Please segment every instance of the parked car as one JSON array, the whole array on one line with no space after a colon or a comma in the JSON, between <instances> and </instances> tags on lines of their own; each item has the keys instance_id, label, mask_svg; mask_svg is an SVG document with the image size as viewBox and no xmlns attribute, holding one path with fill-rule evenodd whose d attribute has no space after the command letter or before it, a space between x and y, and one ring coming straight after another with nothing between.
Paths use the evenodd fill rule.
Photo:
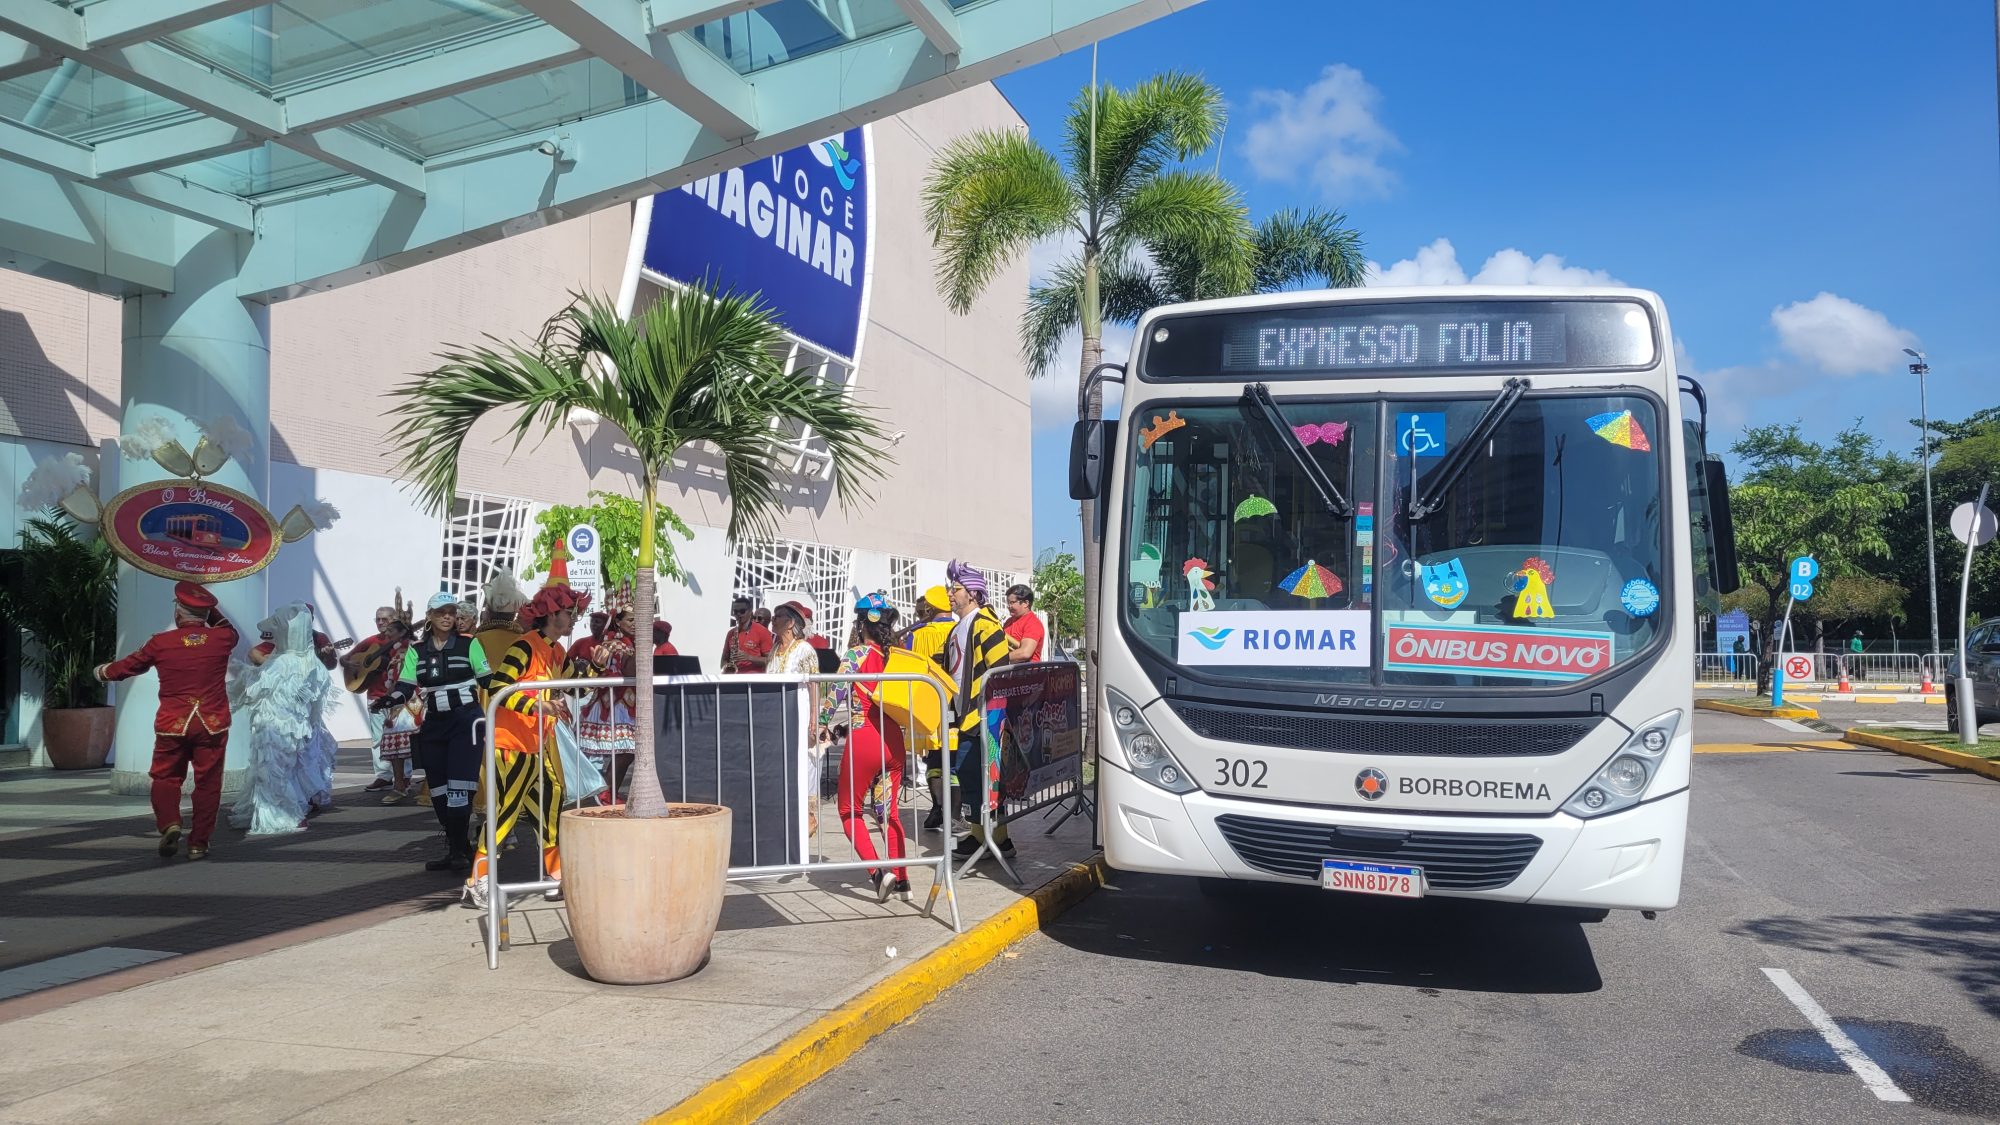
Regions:
<instances>
[{"instance_id":1,"label":"parked car","mask_svg":"<svg viewBox=\"0 0 2000 1125\"><path fill-rule=\"evenodd\" d=\"M1977 724L2000 722L2000 621L1977 626L1966 638L1967 673L1971 682ZM1948 730L1958 730L1958 713L1957 698L1961 669L1958 657L1954 654L1948 666L1945 687Z\"/></svg>"}]
</instances>

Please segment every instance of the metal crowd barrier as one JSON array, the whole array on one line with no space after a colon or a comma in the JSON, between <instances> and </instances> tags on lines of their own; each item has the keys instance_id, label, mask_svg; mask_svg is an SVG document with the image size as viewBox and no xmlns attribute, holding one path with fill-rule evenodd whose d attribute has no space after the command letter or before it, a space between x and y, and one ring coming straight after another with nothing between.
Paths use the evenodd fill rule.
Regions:
<instances>
[{"instance_id":1,"label":"metal crowd barrier","mask_svg":"<svg viewBox=\"0 0 2000 1125\"><path fill-rule=\"evenodd\" d=\"M1697 653L1696 681L1706 683L1724 683L1756 680L1761 666L1760 658L1754 653L1704 653Z\"/></svg>"},{"instance_id":2,"label":"metal crowd barrier","mask_svg":"<svg viewBox=\"0 0 2000 1125\"><path fill-rule=\"evenodd\" d=\"M489 969L498 969L499 951L508 945L506 921L509 900L531 894L559 892L560 880L550 879L537 835L537 879L510 883L500 881L501 842L498 838L498 749L494 738L496 710L508 697L524 692L571 695L573 716L590 690L638 686L634 676L559 679L509 684L491 694L485 705L481 786L485 819L481 831L487 857L485 939ZM904 858L888 859L886 839L878 842L879 860L829 861L811 858L824 854L817 832L806 844L807 861L728 868L727 880L737 882L825 872L930 867L935 874L922 914L933 917L940 894L947 904L952 931L963 931L954 885L956 875L950 833L946 832L938 855L921 855L921 807L896 793L896 816L909 815ZM936 693L942 713L949 714L949 690L929 675L919 673L819 674L804 677L767 674L715 676L652 676L651 687L713 688L718 700L735 685L774 684L791 686L907 683ZM912 776L921 781L923 768L910 729L901 726L905 737L904 789L909 789ZM823 785L812 785L805 795L811 809L818 812ZM565 799L572 808L581 807L585 796L565 784ZM545 796L547 772L539 768L533 775L538 797ZM833 817L817 816L820 834L831 820L844 838L836 806ZM614 803L617 783L615 755L607 781ZM718 730L715 752L719 770L724 750ZM686 800L685 776L680 795L666 794L668 801ZM812 749L824 759L826 751L815 738ZM683 731L682 761L688 749ZM872 790L876 777L865 782Z\"/></svg>"},{"instance_id":3,"label":"metal crowd barrier","mask_svg":"<svg viewBox=\"0 0 2000 1125\"><path fill-rule=\"evenodd\" d=\"M982 858L992 856L1012 883L1022 882L1005 855L992 845L995 829L1034 812L1067 802L1071 805L1045 834L1051 834L1072 816L1083 812L1095 819L1095 797L1084 785L1082 768L1087 754L1082 742L1089 701L1083 692L1079 665L1065 661L1041 661L1003 667L988 673L982 685L979 702L981 738L978 748L953 747L952 772L955 776L960 754L977 753L982 761L977 807L981 829L980 846L960 866L958 874L965 877ZM996 774L992 755L999 749L988 740L987 712L994 700L1015 689L1015 681L1066 675L1076 684L1069 693L1078 748L1063 760L1074 759L1075 767L1015 794L1000 793L997 800L992 788Z\"/></svg>"}]
</instances>

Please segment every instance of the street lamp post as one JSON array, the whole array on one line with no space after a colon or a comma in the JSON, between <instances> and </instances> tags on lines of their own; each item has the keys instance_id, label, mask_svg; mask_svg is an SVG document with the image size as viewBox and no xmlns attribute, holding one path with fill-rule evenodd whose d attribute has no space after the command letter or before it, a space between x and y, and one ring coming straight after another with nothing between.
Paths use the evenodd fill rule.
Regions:
<instances>
[{"instance_id":1,"label":"street lamp post","mask_svg":"<svg viewBox=\"0 0 2000 1125\"><path fill-rule=\"evenodd\" d=\"M1920 452L1922 458L1924 478L1924 498L1928 571L1931 645L1925 660L1931 660L1941 649L1939 630L1934 522L1929 444L1927 397L1925 378L1929 370L1926 357L1923 352L1905 347L1904 352L1915 360L1909 367L1910 372L1919 378L1921 423L1922 427Z\"/></svg>"}]
</instances>

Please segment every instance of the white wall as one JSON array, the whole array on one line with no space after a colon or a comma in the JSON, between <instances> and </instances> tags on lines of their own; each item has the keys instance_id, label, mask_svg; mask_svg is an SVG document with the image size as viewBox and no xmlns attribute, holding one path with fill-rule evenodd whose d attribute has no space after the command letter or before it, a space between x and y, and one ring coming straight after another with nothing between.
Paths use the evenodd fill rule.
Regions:
<instances>
[{"instance_id":1,"label":"white wall","mask_svg":"<svg viewBox=\"0 0 2000 1125\"><path fill-rule=\"evenodd\" d=\"M359 641L372 634L374 609L391 602L399 585L406 601L420 605L438 589L441 564L442 525L438 519L416 510L409 496L389 479L330 469L315 469L273 462L270 493L280 514L293 504L317 498L331 503L343 514L331 529L284 546L269 569L268 599L273 605L303 599L316 606L320 629L336 640L350 636ZM328 724L336 739L367 739L369 730L362 697L343 694L341 705Z\"/></svg>"}]
</instances>

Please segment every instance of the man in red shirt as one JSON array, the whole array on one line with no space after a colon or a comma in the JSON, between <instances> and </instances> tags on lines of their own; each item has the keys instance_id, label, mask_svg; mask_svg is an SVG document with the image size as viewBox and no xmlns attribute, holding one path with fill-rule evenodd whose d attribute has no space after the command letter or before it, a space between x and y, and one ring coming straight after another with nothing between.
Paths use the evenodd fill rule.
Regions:
<instances>
[{"instance_id":1,"label":"man in red shirt","mask_svg":"<svg viewBox=\"0 0 2000 1125\"><path fill-rule=\"evenodd\" d=\"M739 597L732 601L732 617L735 623L726 635L721 664L723 673L758 674L765 671L774 646L774 639L770 631L755 619L751 598Z\"/></svg>"},{"instance_id":2,"label":"man in red shirt","mask_svg":"<svg viewBox=\"0 0 2000 1125\"><path fill-rule=\"evenodd\" d=\"M160 834L159 855L171 858L182 835L180 804L183 783L191 763L195 777L192 830L188 838L188 858L204 859L218 814L230 713L226 690L227 661L238 640L237 630L219 613L215 596L203 587L183 580L174 586L174 628L155 635L139 651L95 669L97 679L107 682L121 681L155 669L160 678L150 796Z\"/></svg>"},{"instance_id":3,"label":"man in red shirt","mask_svg":"<svg viewBox=\"0 0 2000 1125\"><path fill-rule=\"evenodd\" d=\"M1005 600L1010 614L1004 628L1011 646L1007 659L1009 663L1031 662L1041 659L1046 637L1044 627L1040 619L1033 611L1033 591L1025 584L1016 584L1008 589Z\"/></svg>"}]
</instances>

